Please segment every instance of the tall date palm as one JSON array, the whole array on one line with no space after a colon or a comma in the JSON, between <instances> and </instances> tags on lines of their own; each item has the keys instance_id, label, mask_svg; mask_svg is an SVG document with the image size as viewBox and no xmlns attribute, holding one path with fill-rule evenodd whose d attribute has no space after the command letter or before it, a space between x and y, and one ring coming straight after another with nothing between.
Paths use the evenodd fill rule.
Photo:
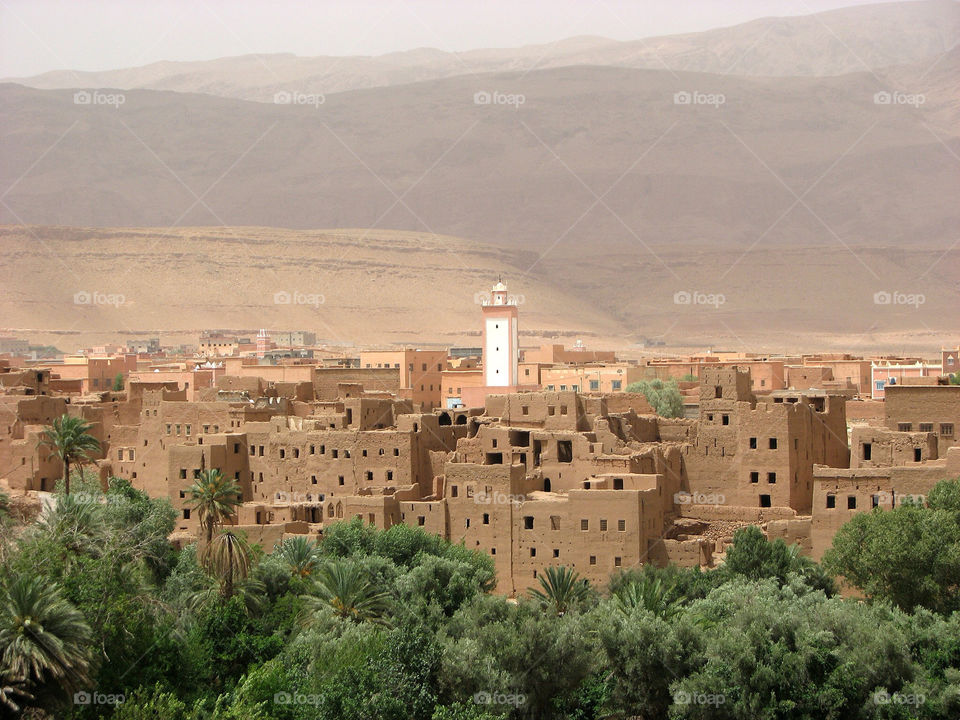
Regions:
<instances>
[{"instance_id":1,"label":"tall date palm","mask_svg":"<svg viewBox=\"0 0 960 720\"><path fill-rule=\"evenodd\" d=\"M51 425L45 427L40 436L38 447L46 447L51 454L60 460L63 466L63 476L65 493L70 494L70 466L72 462L79 462L90 459L93 454L100 451L100 442L90 434L91 424L78 417L72 417L65 414L60 417L54 419Z\"/></svg>"},{"instance_id":2,"label":"tall date palm","mask_svg":"<svg viewBox=\"0 0 960 720\"><path fill-rule=\"evenodd\" d=\"M227 478L217 469L201 470L191 487L187 491L191 497L190 503L197 512L201 523L205 529L206 547L209 550L213 537L214 528L229 518L236 512L236 507L242 503L241 488L231 479Z\"/></svg>"}]
</instances>

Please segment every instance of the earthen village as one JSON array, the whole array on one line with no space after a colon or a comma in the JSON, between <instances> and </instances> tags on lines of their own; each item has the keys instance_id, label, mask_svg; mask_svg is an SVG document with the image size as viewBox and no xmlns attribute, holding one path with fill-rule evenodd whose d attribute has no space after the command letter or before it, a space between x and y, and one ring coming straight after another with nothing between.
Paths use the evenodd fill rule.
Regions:
<instances>
[{"instance_id":1,"label":"earthen village","mask_svg":"<svg viewBox=\"0 0 960 720\"><path fill-rule=\"evenodd\" d=\"M82 468L104 484L116 475L152 496L169 498L179 517L172 540L182 547L203 535L187 491L204 469L216 469L242 488L242 503L229 522L267 552L291 535L319 539L330 525L354 517L382 529L404 523L491 555L497 570L496 592L513 597L534 586L547 567L564 565L600 585L616 571L646 564L716 567L738 528L752 524L819 560L840 526L854 515L924 496L941 480L960 476L960 387L947 379L960 368L959 348L932 350L932 357L859 357L848 355L757 356L735 352L622 361L613 352L558 345L524 348L517 341L522 316L506 286L497 281L476 313L483 344L478 348L370 350L351 355L322 348L310 331L259 332L254 338L219 330L203 334L193 348L164 348L155 342L93 348L57 359L31 359L18 338L1 338L6 353L0 361L0 487L23 502L43 503L62 481L63 464L38 442L43 429L65 414L89 422L100 449ZM631 384L655 379L677 382L684 410L676 417L661 417Z\"/></svg>"}]
</instances>

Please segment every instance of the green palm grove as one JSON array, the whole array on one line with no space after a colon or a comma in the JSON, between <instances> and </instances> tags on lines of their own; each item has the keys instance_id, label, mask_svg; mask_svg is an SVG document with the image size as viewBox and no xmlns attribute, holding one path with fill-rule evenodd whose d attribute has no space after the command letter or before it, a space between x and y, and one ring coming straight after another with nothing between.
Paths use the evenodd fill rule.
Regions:
<instances>
[{"instance_id":1,"label":"green palm grove","mask_svg":"<svg viewBox=\"0 0 960 720\"><path fill-rule=\"evenodd\" d=\"M266 550L249 542L233 523L240 488L212 469L197 477L192 502L202 520L202 541L176 550L169 542L177 517L168 499L151 499L122 479L110 478L106 491L81 479L83 493L59 494L41 521L29 525L0 512L0 717L196 720L486 720L672 718L852 719L856 718L960 718L960 480L938 484L924 502L858 514L840 530L822 566L751 526L737 531L723 564L712 570L644 566L621 569L602 584L589 584L572 565L543 568L529 589L510 601L497 594L492 557L402 524L381 532L357 519L329 525L320 538L291 537ZM124 698L114 705L73 703L77 691ZM841 597L832 573L851 579L864 597Z\"/></svg>"}]
</instances>

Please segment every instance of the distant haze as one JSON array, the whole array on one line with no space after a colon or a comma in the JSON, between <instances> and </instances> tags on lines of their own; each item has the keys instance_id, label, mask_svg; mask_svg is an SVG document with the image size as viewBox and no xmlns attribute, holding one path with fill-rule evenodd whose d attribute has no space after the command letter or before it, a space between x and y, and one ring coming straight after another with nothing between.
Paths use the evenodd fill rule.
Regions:
<instances>
[{"instance_id":1,"label":"distant haze","mask_svg":"<svg viewBox=\"0 0 960 720\"><path fill-rule=\"evenodd\" d=\"M220 0L167 0L159 4L139 0L5 0L0 5L0 77L26 76L59 69L102 70L135 66L160 61L200 60L249 54L290 53L306 56L329 55L375 55L424 47L453 51L543 43L578 35L596 35L622 40L698 31L745 22L759 17L803 15L846 6L869 4L867 0L687 0L681 3L663 0L487 0L481 3L444 0L355 0L347 2Z\"/></svg>"}]
</instances>

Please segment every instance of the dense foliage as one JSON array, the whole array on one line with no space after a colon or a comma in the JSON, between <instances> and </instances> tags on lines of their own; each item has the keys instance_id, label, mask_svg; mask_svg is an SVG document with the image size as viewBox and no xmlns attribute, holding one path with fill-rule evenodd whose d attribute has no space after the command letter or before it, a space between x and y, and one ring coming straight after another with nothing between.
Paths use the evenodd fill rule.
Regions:
<instances>
[{"instance_id":1,"label":"dense foliage","mask_svg":"<svg viewBox=\"0 0 960 720\"><path fill-rule=\"evenodd\" d=\"M89 484L57 501L40 522L9 538L0 586L0 713L10 716L134 720L354 720L488 720L494 718L772 718L960 718L960 625L953 539L960 522L960 482L942 483L922 505L859 515L839 533L828 564L862 587L870 601L838 596L833 580L821 567L781 541L768 542L758 528L739 530L722 566L715 570L642 567L618 572L603 589L592 587L571 567L541 573L537 587L514 602L496 594L492 558L402 524L381 532L357 519L328 527L321 543L290 537L268 555L226 525L213 534L209 551L192 544L176 552L167 539L176 518L168 501L151 499L115 478L105 494ZM217 508L216 492L205 499Z\"/></svg>"},{"instance_id":2,"label":"dense foliage","mask_svg":"<svg viewBox=\"0 0 960 720\"><path fill-rule=\"evenodd\" d=\"M627 392L642 393L656 413L662 417L677 418L684 416L683 400L677 381L672 379L665 382L659 379L638 381L630 384L626 387Z\"/></svg>"}]
</instances>

